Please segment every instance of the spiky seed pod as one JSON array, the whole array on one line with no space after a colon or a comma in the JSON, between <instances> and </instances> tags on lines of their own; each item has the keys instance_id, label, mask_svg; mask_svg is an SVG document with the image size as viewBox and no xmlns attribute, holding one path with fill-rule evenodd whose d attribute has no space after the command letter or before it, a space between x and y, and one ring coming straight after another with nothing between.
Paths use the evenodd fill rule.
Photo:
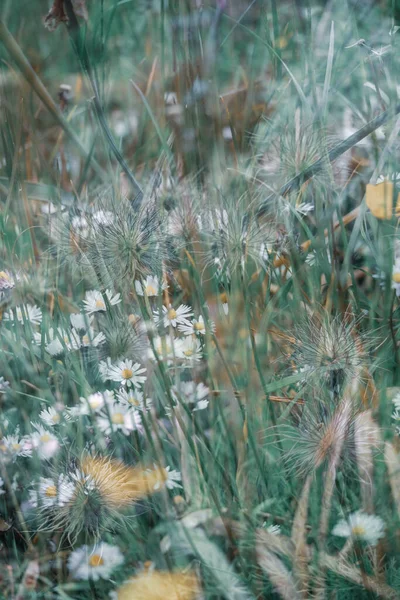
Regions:
<instances>
[{"instance_id":1,"label":"spiky seed pod","mask_svg":"<svg viewBox=\"0 0 400 600\"><path fill-rule=\"evenodd\" d=\"M338 394L343 387L349 381L360 375L361 369L367 359L367 352L370 342L363 338L357 331L357 321L351 320L347 321L339 316L332 318L328 315L315 313L313 317L305 320L300 325L296 327L292 335L294 339L293 347L292 360L298 370L302 370L305 374L304 382L313 386L317 385L326 388L333 393Z\"/></svg>"},{"instance_id":2,"label":"spiky seed pod","mask_svg":"<svg viewBox=\"0 0 400 600\"><path fill-rule=\"evenodd\" d=\"M165 255L164 238L160 225L158 212L153 204L148 202L143 202L139 210L134 211L129 201L121 201L115 209L112 222L106 225L101 224L97 227L96 234L88 243L87 256L97 273L101 271L104 285L120 286L126 284L132 285L133 280L159 271L161 262Z\"/></svg>"},{"instance_id":3,"label":"spiky seed pod","mask_svg":"<svg viewBox=\"0 0 400 600\"><path fill-rule=\"evenodd\" d=\"M113 363L122 358L132 359L140 362L147 351L148 345L148 340L143 328L140 328L140 322L138 318L134 323L132 318L128 321L114 314L112 322L110 322L107 314L102 321L101 330L104 334L106 341L97 348L96 357L100 360L106 360L109 356Z\"/></svg>"},{"instance_id":4,"label":"spiky seed pod","mask_svg":"<svg viewBox=\"0 0 400 600\"><path fill-rule=\"evenodd\" d=\"M134 504L166 486L168 475L166 470L160 467L146 469L141 466L129 466L120 461L104 457L85 456L81 461L79 469L69 475L75 486L74 494L68 503L58 508L50 518L52 526L63 530L65 535L72 541L76 540L82 531L98 540L104 531L111 530L127 522L126 510Z\"/></svg>"},{"instance_id":5,"label":"spiky seed pod","mask_svg":"<svg viewBox=\"0 0 400 600\"><path fill-rule=\"evenodd\" d=\"M184 572L182 571L168 572L153 570L148 570L141 573L125 583L117 590L117 600L130 600L134 598L136 600L167 600L194 600L200 596L200 585L197 576L191 571Z\"/></svg>"},{"instance_id":6,"label":"spiky seed pod","mask_svg":"<svg viewBox=\"0 0 400 600\"><path fill-rule=\"evenodd\" d=\"M262 222L239 206L235 206L227 210L210 210L201 215L201 228L205 245L205 264L211 268L214 264L218 272L229 278L236 272L242 272L247 265L253 264L253 268L266 268L268 260L268 253L277 241L277 233L276 223L269 221Z\"/></svg>"}]
</instances>

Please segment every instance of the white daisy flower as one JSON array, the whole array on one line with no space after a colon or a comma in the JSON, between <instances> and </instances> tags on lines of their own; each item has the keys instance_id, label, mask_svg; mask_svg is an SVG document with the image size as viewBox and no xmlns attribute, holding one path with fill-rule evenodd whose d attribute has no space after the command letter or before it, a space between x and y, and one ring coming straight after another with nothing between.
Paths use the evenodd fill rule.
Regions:
<instances>
[{"instance_id":1,"label":"white daisy flower","mask_svg":"<svg viewBox=\"0 0 400 600\"><path fill-rule=\"evenodd\" d=\"M121 388L116 395L117 399L121 405L132 407L137 410L149 410L152 403L152 401L149 397L144 400L143 392L135 389L129 389Z\"/></svg>"},{"instance_id":2,"label":"white daisy flower","mask_svg":"<svg viewBox=\"0 0 400 600\"><path fill-rule=\"evenodd\" d=\"M89 329L82 335L81 340L82 347L96 347L101 344L105 343L106 339L104 333L100 332L96 335L93 328L89 327Z\"/></svg>"},{"instance_id":3,"label":"white daisy flower","mask_svg":"<svg viewBox=\"0 0 400 600\"><path fill-rule=\"evenodd\" d=\"M94 290L86 291L85 298L83 301L84 306L84 310L90 315L96 312L106 311L107 307L103 295L100 291ZM105 294L110 305L113 306L121 302L120 292L113 296L112 290L106 289Z\"/></svg>"},{"instance_id":4,"label":"white daisy flower","mask_svg":"<svg viewBox=\"0 0 400 600\"><path fill-rule=\"evenodd\" d=\"M189 324L188 318L193 316L193 312L189 306L182 304L175 309L169 303L168 307L162 306L162 310L163 314L161 320L160 318L158 309L153 312L154 320L157 326L162 320L165 328L171 325L175 328L179 324Z\"/></svg>"},{"instance_id":5,"label":"white daisy flower","mask_svg":"<svg viewBox=\"0 0 400 600\"><path fill-rule=\"evenodd\" d=\"M75 215L71 221L71 228L74 233L78 235L84 239L88 238L90 232L90 228L88 220L85 216Z\"/></svg>"},{"instance_id":6,"label":"white daisy flower","mask_svg":"<svg viewBox=\"0 0 400 600\"><path fill-rule=\"evenodd\" d=\"M135 279L135 287L136 293L140 296L146 296L148 297L157 296L164 290L169 286L163 281L160 286L158 277L149 275L145 280L141 282Z\"/></svg>"},{"instance_id":7,"label":"white daisy flower","mask_svg":"<svg viewBox=\"0 0 400 600\"><path fill-rule=\"evenodd\" d=\"M10 388L10 384L7 380L6 381L2 375L0 378L0 394L3 393L4 393Z\"/></svg>"},{"instance_id":8,"label":"white daisy flower","mask_svg":"<svg viewBox=\"0 0 400 600\"><path fill-rule=\"evenodd\" d=\"M193 337L188 336L182 341L176 349L176 353L179 358L185 359L191 362L195 362L201 360L202 356L201 344L199 340Z\"/></svg>"},{"instance_id":9,"label":"white daisy flower","mask_svg":"<svg viewBox=\"0 0 400 600\"><path fill-rule=\"evenodd\" d=\"M59 449L59 442L57 437L52 433L39 424L32 423L36 430L30 437L30 440L34 449L35 449L38 454L39 458L46 460L50 459L56 454Z\"/></svg>"},{"instance_id":10,"label":"white daisy flower","mask_svg":"<svg viewBox=\"0 0 400 600\"><path fill-rule=\"evenodd\" d=\"M120 431L125 435L129 435L132 431L141 429L141 420L138 412L128 407L121 404L115 404L108 407L108 414L102 413L97 419L97 423L99 428L103 433L108 434L112 432Z\"/></svg>"},{"instance_id":11,"label":"white daisy flower","mask_svg":"<svg viewBox=\"0 0 400 600\"><path fill-rule=\"evenodd\" d=\"M18 457L28 457L32 455L32 447L27 437L20 438L18 434L8 435L0 439L0 453L2 457L6 460L14 460Z\"/></svg>"},{"instance_id":12,"label":"white daisy flower","mask_svg":"<svg viewBox=\"0 0 400 600\"><path fill-rule=\"evenodd\" d=\"M114 402L114 392L108 390L104 392L97 392L89 395L87 398L83 397L80 398L81 405L80 409L79 414L84 415L88 415L92 412L97 413L101 411L106 405L112 405Z\"/></svg>"},{"instance_id":13,"label":"white daisy flower","mask_svg":"<svg viewBox=\"0 0 400 600\"><path fill-rule=\"evenodd\" d=\"M181 331L184 335L189 336L189 335L198 334L205 335L206 332L206 328L203 316L200 315L198 319L193 319L192 322L182 324L178 326L179 331ZM210 322L210 327L213 332L215 329L215 324L212 322Z\"/></svg>"},{"instance_id":14,"label":"white daisy flower","mask_svg":"<svg viewBox=\"0 0 400 600\"><path fill-rule=\"evenodd\" d=\"M168 361L173 359L176 352L176 347L179 346L180 340L175 339L170 336L164 336L162 337L158 336L153 339L155 353L151 347L148 350L148 357L152 360L166 360Z\"/></svg>"},{"instance_id":15,"label":"white daisy flower","mask_svg":"<svg viewBox=\"0 0 400 600\"><path fill-rule=\"evenodd\" d=\"M15 287L16 283L20 278L18 276L14 276L10 271L6 270L2 271L0 271L0 291L2 292L13 289Z\"/></svg>"},{"instance_id":16,"label":"white daisy flower","mask_svg":"<svg viewBox=\"0 0 400 600\"><path fill-rule=\"evenodd\" d=\"M61 474L59 477L57 482L50 478L45 478L41 477L39 483L38 488L30 490L30 501L33 506L38 507L42 507L63 506L69 502L73 495L75 490L75 485L66 476Z\"/></svg>"},{"instance_id":17,"label":"white daisy flower","mask_svg":"<svg viewBox=\"0 0 400 600\"><path fill-rule=\"evenodd\" d=\"M138 387L146 381L147 377L142 374L146 372L146 369L141 367L140 363L133 363L132 360L127 359L119 362L117 366L113 366L109 369L108 378L118 382L123 386L125 385L128 387L132 386L134 387Z\"/></svg>"},{"instance_id":18,"label":"white daisy flower","mask_svg":"<svg viewBox=\"0 0 400 600\"><path fill-rule=\"evenodd\" d=\"M51 427L59 424L61 420L61 416L59 412L54 409L53 407L49 407L49 408L42 410L40 414L39 413L39 417L45 424L46 425Z\"/></svg>"},{"instance_id":19,"label":"white daisy flower","mask_svg":"<svg viewBox=\"0 0 400 600\"><path fill-rule=\"evenodd\" d=\"M86 314L78 313L74 313L70 315L70 321L73 328L74 329L78 331L83 330L87 330L90 326L93 321L94 316L89 316Z\"/></svg>"},{"instance_id":20,"label":"white daisy flower","mask_svg":"<svg viewBox=\"0 0 400 600\"><path fill-rule=\"evenodd\" d=\"M196 384L192 381L187 382L181 382L178 389L175 385L171 389L172 395L177 402L179 396L188 404L194 404L195 406L194 411L206 409L209 403L208 398L210 392L209 388L202 383Z\"/></svg>"},{"instance_id":21,"label":"white daisy flower","mask_svg":"<svg viewBox=\"0 0 400 600\"><path fill-rule=\"evenodd\" d=\"M99 210L95 212L94 212L92 216L92 220L94 225L97 226L101 225L102 226L109 226L113 224L114 220L114 216L112 212L110 211Z\"/></svg>"},{"instance_id":22,"label":"white daisy flower","mask_svg":"<svg viewBox=\"0 0 400 600\"><path fill-rule=\"evenodd\" d=\"M278 525L271 525L266 528L267 532L273 535L280 535L281 531L281 527Z\"/></svg>"},{"instance_id":23,"label":"white daisy flower","mask_svg":"<svg viewBox=\"0 0 400 600\"><path fill-rule=\"evenodd\" d=\"M99 366L99 373L103 382L104 382L108 381L111 377L110 376L110 370L112 367L111 357L107 357L106 361L100 361Z\"/></svg>"},{"instance_id":24,"label":"white daisy flower","mask_svg":"<svg viewBox=\"0 0 400 600\"><path fill-rule=\"evenodd\" d=\"M349 516L347 520L343 519L336 524L332 531L332 534L341 537L353 537L363 541L373 546L377 544L378 540L385 536L385 523L380 517L373 515L366 514L361 511L357 511Z\"/></svg>"},{"instance_id":25,"label":"white daisy flower","mask_svg":"<svg viewBox=\"0 0 400 600\"><path fill-rule=\"evenodd\" d=\"M396 296L400 297L400 258L396 258L392 271L392 287L396 292Z\"/></svg>"},{"instance_id":26,"label":"white daisy flower","mask_svg":"<svg viewBox=\"0 0 400 600\"><path fill-rule=\"evenodd\" d=\"M179 471L175 470L171 470L171 466L166 466L165 470L167 477L165 484L168 489L181 488L183 486L179 483L182 479L181 473Z\"/></svg>"},{"instance_id":27,"label":"white daisy flower","mask_svg":"<svg viewBox=\"0 0 400 600\"><path fill-rule=\"evenodd\" d=\"M5 321L15 322L15 319L22 323L27 320L34 325L39 325L42 320L42 312L40 308L35 305L28 304L16 306L14 309L11 309L5 312L3 317Z\"/></svg>"},{"instance_id":28,"label":"white daisy flower","mask_svg":"<svg viewBox=\"0 0 400 600\"><path fill-rule=\"evenodd\" d=\"M124 558L119 548L115 546L102 542L92 546L85 545L72 552L68 560L68 567L74 579L81 579L86 580L91 579L95 581L101 579L109 579L112 571L124 562Z\"/></svg>"}]
</instances>

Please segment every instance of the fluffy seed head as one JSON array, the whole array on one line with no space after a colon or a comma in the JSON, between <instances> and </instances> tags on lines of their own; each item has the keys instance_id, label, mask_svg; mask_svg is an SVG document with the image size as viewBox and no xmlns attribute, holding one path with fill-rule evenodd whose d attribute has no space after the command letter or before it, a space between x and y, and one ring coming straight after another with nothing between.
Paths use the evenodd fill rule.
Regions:
<instances>
[{"instance_id":1,"label":"fluffy seed head","mask_svg":"<svg viewBox=\"0 0 400 600\"><path fill-rule=\"evenodd\" d=\"M172 572L151 570L147 570L133 578L121 586L117 592L117 600L130 600L134 598L136 600L163 600L167 598L170 600L195 600L198 596L200 592L200 587L198 579L194 573L189 571L185 572L180 571Z\"/></svg>"}]
</instances>

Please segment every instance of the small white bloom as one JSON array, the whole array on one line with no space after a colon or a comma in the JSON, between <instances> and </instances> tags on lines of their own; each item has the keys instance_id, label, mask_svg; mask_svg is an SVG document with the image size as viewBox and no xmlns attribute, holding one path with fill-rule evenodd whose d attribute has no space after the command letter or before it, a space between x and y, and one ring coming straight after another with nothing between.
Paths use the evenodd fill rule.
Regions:
<instances>
[{"instance_id":1,"label":"small white bloom","mask_svg":"<svg viewBox=\"0 0 400 600\"><path fill-rule=\"evenodd\" d=\"M179 324L189 324L188 318L193 316L193 312L189 306L182 304L175 309L174 309L170 303L168 307L163 306L162 309L163 314L161 320L160 318L158 309L154 311L154 319L157 326L162 320L165 328L171 325L175 328Z\"/></svg>"},{"instance_id":2,"label":"small white bloom","mask_svg":"<svg viewBox=\"0 0 400 600\"><path fill-rule=\"evenodd\" d=\"M180 340L177 340L170 336L164 336L162 337L158 336L153 339L155 353L151 347L148 350L148 357L152 360L166 360L168 361L173 359L176 353L176 349L180 342Z\"/></svg>"},{"instance_id":3,"label":"small white bloom","mask_svg":"<svg viewBox=\"0 0 400 600\"><path fill-rule=\"evenodd\" d=\"M86 292L84 301L83 302L85 311L90 315L96 312L106 311L107 309L106 303L103 295L100 291L94 290ZM105 294L110 305L113 306L121 302L120 292L113 296L112 290L106 289Z\"/></svg>"},{"instance_id":4,"label":"small white bloom","mask_svg":"<svg viewBox=\"0 0 400 600\"><path fill-rule=\"evenodd\" d=\"M82 347L96 347L101 344L105 343L106 339L104 333L100 332L96 335L93 329L91 327L82 335L81 340Z\"/></svg>"},{"instance_id":5,"label":"small white bloom","mask_svg":"<svg viewBox=\"0 0 400 600\"><path fill-rule=\"evenodd\" d=\"M183 487L179 483L182 479L181 473L179 471L175 470L171 470L171 466L166 466L165 470L167 477L165 484L168 489L181 488Z\"/></svg>"},{"instance_id":6,"label":"small white bloom","mask_svg":"<svg viewBox=\"0 0 400 600\"><path fill-rule=\"evenodd\" d=\"M357 511L349 516L347 520L343 519L336 524L332 531L332 534L341 537L353 537L366 542L371 545L376 545L379 539L383 538L385 535L385 523L380 517L373 515L366 514L361 511Z\"/></svg>"},{"instance_id":7,"label":"small white bloom","mask_svg":"<svg viewBox=\"0 0 400 600\"><path fill-rule=\"evenodd\" d=\"M111 358L107 357L106 361L100 361L99 366L99 373L101 377L103 382L104 382L110 379L111 377L109 376L112 365Z\"/></svg>"},{"instance_id":8,"label":"small white bloom","mask_svg":"<svg viewBox=\"0 0 400 600\"><path fill-rule=\"evenodd\" d=\"M108 407L108 413L102 413L97 419L97 423L100 430L105 434L109 434L113 431L120 431L125 435L129 435L132 431L141 429L141 420L138 412L122 404L115 404Z\"/></svg>"},{"instance_id":9,"label":"small white bloom","mask_svg":"<svg viewBox=\"0 0 400 600\"><path fill-rule=\"evenodd\" d=\"M18 434L8 435L0 439L0 453L2 457L6 460L14 460L18 457L28 457L32 455L32 448L28 438L26 436L21 438L19 436Z\"/></svg>"},{"instance_id":10,"label":"small white bloom","mask_svg":"<svg viewBox=\"0 0 400 600\"><path fill-rule=\"evenodd\" d=\"M118 382L122 385L138 387L145 382L147 377L142 374L146 372L146 369L141 367L140 363L135 363L131 360L126 359L126 360L119 362L118 365L110 367L108 375L108 378Z\"/></svg>"},{"instance_id":11,"label":"small white bloom","mask_svg":"<svg viewBox=\"0 0 400 600\"><path fill-rule=\"evenodd\" d=\"M46 425L51 427L59 424L61 420L61 416L59 412L54 409L53 407L49 407L49 408L42 410L40 414L39 413L39 417L45 424Z\"/></svg>"},{"instance_id":12,"label":"small white bloom","mask_svg":"<svg viewBox=\"0 0 400 600\"><path fill-rule=\"evenodd\" d=\"M194 404L195 406L193 410L201 410L206 409L209 403L208 396L210 391L209 388L202 383L196 384L192 381L187 382L181 382L178 388L174 385L171 390L173 398L177 401L179 394L183 401L189 404Z\"/></svg>"},{"instance_id":13,"label":"small white bloom","mask_svg":"<svg viewBox=\"0 0 400 600\"><path fill-rule=\"evenodd\" d=\"M92 216L92 218L93 224L98 226L100 225L105 227L108 226L112 225L114 221L114 216L112 212L110 211L99 210L95 212L94 212Z\"/></svg>"},{"instance_id":14,"label":"small white bloom","mask_svg":"<svg viewBox=\"0 0 400 600\"><path fill-rule=\"evenodd\" d=\"M75 490L75 485L64 475L60 475L56 484L53 479L40 477L38 488L30 490L30 501L33 506L37 507L43 506L41 507L63 506L69 502L73 495Z\"/></svg>"},{"instance_id":15,"label":"small white bloom","mask_svg":"<svg viewBox=\"0 0 400 600\"><path fill-rule=\"evenodd\" d=\"M145 280L141 282L137 280L135 282L135 287L136 293L140 296L145 296L150 297L159 295L161 291L166 289L169 286L163 281L160 287L159 280L157 276L147 276Z\"/></svg>"},{"instance_id":16,"label":"small white bloom","mask_svg":"<svg viewBox=\"0 0 400 600\"><path fill-rule=\"evenodd\" d=\"M118 547L102 542L92 546L85 545L72 552L68 560L68 567L74 579L81 579L85 580L90 579L96 581L100 579L109 579L112 571L123 563L124 559L122 553Z\"/></svg>"},{"instance_id":17,"label":"small white bloom","mask_svg":"<svg viewBox=\"0 0 400 600\"><path fill-rule=\"evenodd\" d=\"M28 304L16 306L14 309L11 309L5 312L3 317L5 321L15 322L15 318L22 323L27 320L34 325L39 325L42 320L42 312L40 308L35 305Z\"/></svg>"},{"instance_id":18,"label":"small white bloom","mask_svg":"<svg viewBox=\"0 0 400 600\"><path fill-rule=\"evenodd\" d=\"M31 442L33 447L36 451L40 459L46 460L50 459L56 454L59 449L59 442L57 437L52 433L39 424L31 423L37 431L33 433L30 437Z\"/></svg>"},{"instance_id":19,"label":"small white bloom","mask_svg":"<svg viewBox=\"0 0 400 600\"><path fill-rule=\"evenodd\" d=\"M267 532L273 535L280 535L281 531L281 527L278 525L271 525L266 528Z\"/></svg>"},{"instance_id":20,"label":"small white bloom","mask_svg":"<svg viewBox=\"0 0 400 600\"><path fill-rule=\"evenodd\" d=\"M181 331L184 335L189 336L189 335L198 334L205 335L206 331L206 328L203 316L200 315L198 319L193 319L191 323L183 323L178 326L179 331ZM210 322L210 328L213 332L215 329L215 324L212 322Z\"/></svg>"},{"instance_id":21,"label":"small white bloom","mask_svg":"<svg viewBox=\"0 0 400 600\"><path fill-rule=\"evenodd\" d=\"M132 388L128 389L122 388L117 392L116 396L121 405L132 407L137 410L149 410L149 409L153 401L149 398L144 399L143 392Z\"/></svg>"},{"instance_id":22,"label":"small white bloom","mask_svg":"<svg viewBox=\"0 0 400 600\"><path fill-rule=\"evenodd\" d=\"M81 396L80 400L82 405L80 410L80 414L84 415L88 415L91 411L96 413L100 411L107 404L112 405L114 401L114 393L111 391L106 391L104 392L98 392L91 394L86 398Z\"/></svg>"},{"instance_id":23,"label":"small white bloom","mask_svg":"<svg viewBox=\"0 0 400 600\"><path fill-rule=\"evenodd\" d=\"M89 328L93 320L93 316L89 316L85 314L79 313L74 313L70 315L70 321L73 328L78 331L83 330L85 330Z\"/></svg>"},{"instance_id":24,"label":"small white bloom","mask_svg":"<svg viewBox=\"0 0 400 600\"><path fill-rule=\"evenodd\" d=\"M187 336L179 345L176 350L177 356L180 358L185 359L191 362L195 362L201 360L202 357L201 344L199 340L193 337Z\"/></svg>"}]
</instances>

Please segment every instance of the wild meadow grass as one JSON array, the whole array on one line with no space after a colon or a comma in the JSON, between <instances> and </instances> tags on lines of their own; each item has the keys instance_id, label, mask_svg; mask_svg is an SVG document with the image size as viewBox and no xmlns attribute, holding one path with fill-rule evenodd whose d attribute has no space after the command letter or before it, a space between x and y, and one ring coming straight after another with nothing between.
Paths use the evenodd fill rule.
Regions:
<instances>
[{"instance_id":1,"label":"wild meadow grass","mask_svg":"<svg viewBox=\"0 0 400 600\"><path fill-rule=\"evenodd\" d=\"M230 600L311 598L337 600L400 597L400 303L400 156L399 3L366 1L186 0L37 0L3 0L0 7L0 339L0 596L5 599Z\"/></svg>"}]
</instances>

